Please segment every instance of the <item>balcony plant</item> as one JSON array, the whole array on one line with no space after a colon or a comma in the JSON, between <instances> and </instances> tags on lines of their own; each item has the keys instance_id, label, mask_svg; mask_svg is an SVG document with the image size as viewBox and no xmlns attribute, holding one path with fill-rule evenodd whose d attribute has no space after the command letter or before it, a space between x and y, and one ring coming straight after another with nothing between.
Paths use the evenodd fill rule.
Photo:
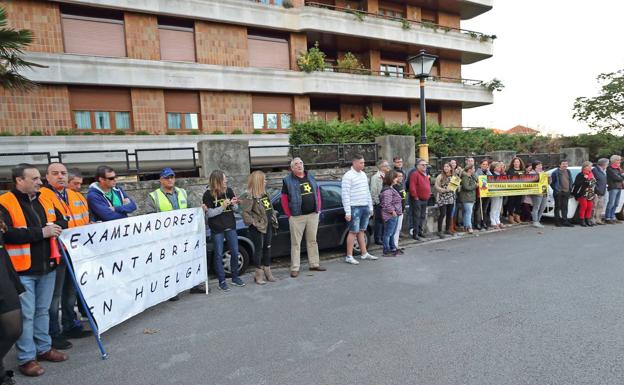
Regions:
<instances>
[{"instance_id":1,"label":"balcony plant","mask_svg":"<svg viewBox=\"0 0 624 385\"><path fill-rule=\"evenodd\" d=\"M404 18L402 18L401 21L401 25L404 30L408 30L411 29L412 25L410 21Z\"/></svg>"},{"instance_id":2,"label":"balcony plant","mask_svg":"<svg viewBox=\"0 0 624 385\"><path fill-rule=\"evenodd\" d=\"M292 0L283 0L282 5L285 8L289 9L294 7Z\"/></svg>"},{"instance_id":3,"label":"balcony plant","mask_svg":"<svg viewBox=\"0 0 624 385\"><path fill-rule=\"evenodd\" d=\"M304 52L300 53L297 59L297 63L299 70L309 73L315 71L323 71L325 68L325 60L326 56L325 53L320 50L318 40L312 48Z\"/></svg>"},{"instance_id":4,"label":"balcony plant","mask_svg":"<svg viewBox=\"0 0 624 385\"><path fill-rule=\"evenodd\" d=\"M337 60L337 67L336 72L345 73L349 73L364 74L367 72L366 68L362 65L356 56L352 52L347 52L343 57Z\"/></svg>"},{"instance_id":5,"label":"balcony plant","mask_svg":"<svg viewBox=\"0 0 624 385\"><path fill-rule=\"evenodd\" d=\"M482 86L493 92L496 91L502 91L505 87L501 80L495 78L487 82L482 83Z\"/></svg>"}]
</instances>

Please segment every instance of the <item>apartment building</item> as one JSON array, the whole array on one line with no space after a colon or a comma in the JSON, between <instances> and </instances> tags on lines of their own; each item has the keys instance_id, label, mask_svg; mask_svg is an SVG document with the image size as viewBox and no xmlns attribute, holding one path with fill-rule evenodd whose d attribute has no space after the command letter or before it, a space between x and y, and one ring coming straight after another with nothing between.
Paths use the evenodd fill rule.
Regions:
<instances>
[{"instance_id":1,"label":"apartment building","mask_svg":"<svg viewBox=\"0 0 624 385\"><path fill-rule=\"evenodd\" d=\"M460 29L462 20L473 18L492 9L492 0L317 0L313 1L295 0L74 0L68 1L0 0L7 13L10 28L33 30L35 39L25 52L26 59L47 66L23 73L42 85L31 93L0 91L0 131L24 135L36 130L50 136L59 131L96 132L103 133L118 130L149 134L271 131L285 133L294 121L313 119L359 120L368 113L389 121L415 123L419 121L419 84L410 74L407 58L423 49L439 56L427 85L427 118L449 127L462 126L462 109L492 104L492 92L478 82L462 79L462 66L492 57L493 36ZM296 57L317 44L326 55L326 71L304 72L299 70ZM356 57L363 69L348 72L335 66L349 53Z\"/></svg>"}]
</instances>

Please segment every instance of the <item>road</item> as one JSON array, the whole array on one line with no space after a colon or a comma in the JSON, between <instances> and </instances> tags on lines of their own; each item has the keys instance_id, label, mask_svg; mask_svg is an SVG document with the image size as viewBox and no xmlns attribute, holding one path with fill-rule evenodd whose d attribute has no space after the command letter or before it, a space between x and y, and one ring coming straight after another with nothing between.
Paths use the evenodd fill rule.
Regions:
<instances>
[{"instance_id":1,"label":"road","mask_svg":"<svg viewBox=\"0 0 624 385\"><path fill-rule=\"evenodd\" d=\"M624 309L622 235L623 225L588 228L546 228L542 230L526 227L461 239L409 247L404 256L350 266L338 260L324 262L329 272L304 273L297 279L288 278L286 269L277 270L279 282L261 287L251 284L227 293L213 291L210 295L183 295L180 301L163 303L105 333L103 339L111 358L101 361L94 339L75 340L70 360L61 364L43 363L47 373L38 379L17 378L19 384L230 384L243 385L372 384L472 384L476 385L565 384L620 384L624 382ZM15 366L14 353L9 354L7 366Z\"/></svg>"}]
</instances>

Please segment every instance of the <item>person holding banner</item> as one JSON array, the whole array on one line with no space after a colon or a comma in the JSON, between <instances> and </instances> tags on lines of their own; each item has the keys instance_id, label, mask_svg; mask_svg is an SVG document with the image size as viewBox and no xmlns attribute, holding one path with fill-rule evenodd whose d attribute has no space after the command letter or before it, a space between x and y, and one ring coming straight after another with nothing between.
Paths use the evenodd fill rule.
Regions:
<instances>
[{"instance_id":1,"label":"person holding banner","mask_svg":"<svg viewBox=\"0 0 624 385\"><path fill-rule=\"evenodd\" d=\"M553 191L553 195L555 202L555 208L554 212L555 218L555 224L558 228L562 226L569 227L574 227L574 225L568 221L568 205L573 182L571 173L568 169L568 160L561 160L559 168L553 171L551 175L551 181L550 185Z\"/></svg>"},{"instance_id":2,"label":"person holding banner","mask_svg":"<svg viewBox=\"0 0 624 385\"><path fill-rule=\"evenodd\" d=\"M443 165L442 172L437 177L435 181L434 187L436 191L436 203L439 209L439 213L437 226L438 230L438 236L441 238L446 238L453 235L450 230L453 217L453 209L456 199L455 191L457 191L458 183L451 185L451 178L458 178L453 173L450 163L446 163ZM442 232L442 226L445 220L446 218L445 229L445 233Z\"/></svg>"},{"instance_id":3,"label":"person holding banner","mask_svg":"<svg viewBox=\"0 0 624 385\"><path fill-rule=\"evenodd\" d=\"M540 194L531 195L532 204L532 208L531 215L533 223L533 227L540 228L544 227L540 222L546 205L547 199L547 189ZM543 165L541 161L536 160L532 164L532 171L529 172L529 174L534 175L538 175L543 172Z\"/></svg>"},{"instance_id":4,"label":"person holding banner","mask_svg":"<svg viewBox=\"0 0 624 385\"><path fill-rule=\"evenodd\" d=\"M522 209L522 204L523 196L509 196L507 206L508 220L510 224L522 223L522 217L521 219ZM525 175L525 166L523 160L515 156L511 161L508 168L507 173L508 178Z\"/></svg>"},{"instance_id":5,"label":"person holding banner","mask_svg":"<svg viewBox=\"0 0 624 385\"><path fill-rule=\"evenodd\" d=\"M272 233L278 229L279 225L277 217L266 191L266 175L261 171L253 171L248 179L248 191L241 195L241 203L240 203L243 219L249 230L250 237L254 244L254 249L253 260L255 267L255 283L259 285L265 285L266 281L275 282L276 280L273 276L270 268L271 262L271 253Z\"/></svg>"},{"instance_id":6,"label":"person holding banner","mask_svg":"<svg viewBox=\"0 0 624 385\"><path fill-rule=\"evenodd\" d=\"M471 234L473 233L472 224L472 213L476 199L477 179L474 175L475 171L474 165L467 165L462 173L461 182L461 188L460 193L463 211L463 220L464 230Z\"/></svg>"},{"instance_id":7,"label":"person holding banner","mask_svg":"<svg viewBox=\"0 0 624 385\"><path fill-rule=\"evenodd\" d=\"M500 222L501 216L501 212L503 203L503 199L502 195L497 197L491 197L490 216L490 220L491 226L495 228L500 229L504 228L504 225ZM491 172L494 179L505 176L505 168L504 163L497 161L491 163Z\"/></svg>"},{"instance_id":8,"label":"person holding banner","mask_svg":"<svg viewBox=\"0 0 624 385\"><path fill-rule=\"evenodd\" d=\"M0 196L0 214L7 227L4 237L6 250L23 286L27 290L20 297L22 312L22 333L16 344L17 358L20 372L27 376L40 376L45 372L38 361L62 362L68 359L67 355L58 351L52 347L52 342L49 332L49 310L53 295L56 275L55 267L60 263L60 256L57 248L56 238L67 225L61 213L56 210L50 201L42 197L39 191L42 183L38 168L28 164L18 164L12 171L12 178L15 185L11 191Z\"/></svg>"},{"instance_id":9,"label":"person holding banner","mask_svg":"<svg viewBox=\"0 0 624 385\"><path fill-rule=\"evenodd\" d=\"M595 192L596 180L592 171L592 163L588 161L583 162L581 172L576 176L573 187L572 193L579 203L579 211L580 225L583 227L590 227L594 225L590 220L593 208L593 202L595 198Z\"/></svg>"},{"instance_id":10,"label":"person holding banner","mask_svg":"<svg viewBox=\"0 0 624 385\"><path fill-rule=\"evenodd\" d=\"M92 222L104 222L117 219L125 218L137 209L135 202L125 193L121 187L117 187L115 170L107 166L98 166L95 177L96 181L90 185L87 195L87 200Z\"/></svg>"},{"instance_id":11,"label":"person holding banner","mask_svg":"<svg viewBox=\"0 0 624 385\"><path fill-rule=\"evenodd\" d=\"M68 170L68 181L67 188L73 191L80 193L81 191L83 181L83 177L79 169L75 168L73 168Z\"/></svg>"},{"instance_id":12,"label":"person holding banner","mask_svg":"<svg viewBox=\"0 0 624 385\"><path fill-rule=\"evenodd\" d=\"M208 209L207 214L209 227L211 231L211 237L213 244L213 255L217 276L219 281L218 288L223 291L229 291L230 289L225 280L225 275L223 264L224 243L226 239L230 253L230 259L231 281L233 285L241 287L246 285L238 275L238 270L239 266L238 259L239 252L238 247L238 239L236 231L236 221L234 213L239 203L239 199L235 194L233 190L227 186L227 178L224 172L220 170L215 170L210 174L209 181L209 188L204 194L202 200Z\"/></svg>"},{"instance_id":13,"label":"person holding banner","mask_svg":"<svg viewBox=\"0 0 624 385\"><path fill-rule=\"evenodd\" d=\"M26 290L21 283L19 278L10 262L10 258L4 246L3 234L7 231L7 227L0 216L0 384L14 384L13 379L13 371L5 371L3 362L6 355L18 339L22 333L22 316L19 295Z\"/></svg>"},{"instance_id":14,"label":"person holding banner","mask_svg":"<svg viewBox=\"0 0 624 385\"><path fill-rule=\"evenodd\" d=\"M67 273L67 266L62 260L56 270L56 280L53 297L50 308L50 322L49 333L52 339L52 346L57 349L69 349L73 345L65 338L81 338L88 337L92 333L83 329L82 324L76 315L74 308L77 299L76 292L71 278ZM67 188L68 180L68 171L62 163L55 162L48 165L46 176L46 184L40 189L41 196L53 203L56 210L61 213L68 223L68 228L80 227L89 224L89 213L86 199L79 193ZM59 304L61 308L62 320L62 335L59 321Z\"/></svg>"},{"instance_id":15,"label":"person holding banner","mask_svg":"<svg viewBox=\"0 0 624 385\"><path fill-rule=\"evenodd\" d=\"M474 228L478 230L488 230L488 222L486 218L489 218L488 213L490 206L490 198L480 196L480 189L477 189L477 198L479 202L479 206L474 212L473 219L474 217ZM483 159L479 165L479 167L475 173L477 178L482 175L491 176L492 174L489 168L490 166L488 159Z\"/></svg>"}]
</instances>

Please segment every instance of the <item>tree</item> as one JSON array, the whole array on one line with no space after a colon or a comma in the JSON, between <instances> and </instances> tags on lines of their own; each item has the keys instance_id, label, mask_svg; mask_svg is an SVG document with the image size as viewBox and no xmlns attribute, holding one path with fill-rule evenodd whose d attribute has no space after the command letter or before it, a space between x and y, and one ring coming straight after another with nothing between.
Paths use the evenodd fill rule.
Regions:
<instances>
[{"instance_id":1,"label":"tree","mask_svg":"<svg viewBox=\"0 0 624 385\"><path fill-rule=\"evenodd\" d=\"M20 70L35 67L45 68L45 66L30 62L24 60L20 57L23 53L22 49L33 41L33 33L29 30L16 30L7 28L7 18L6 11L0 7L0 87L7 89L29 90L36 86L36 84L19 73Z\"/></svg>"},{"instance_id":2,"label":"tree","mask_svg":"<svg viewBox=\"0 0 624 385\"><path fill-rule=\"evenodd\" d=\"M624 69L613 73L605 73L601 74L597 77L597 81L602 85L599 95L595 97L580 97L575 100L573 108L574 113L573 118L586 123L595 131L603 133L616 133L624 129Z\"/></svg>"}]
</instances>

